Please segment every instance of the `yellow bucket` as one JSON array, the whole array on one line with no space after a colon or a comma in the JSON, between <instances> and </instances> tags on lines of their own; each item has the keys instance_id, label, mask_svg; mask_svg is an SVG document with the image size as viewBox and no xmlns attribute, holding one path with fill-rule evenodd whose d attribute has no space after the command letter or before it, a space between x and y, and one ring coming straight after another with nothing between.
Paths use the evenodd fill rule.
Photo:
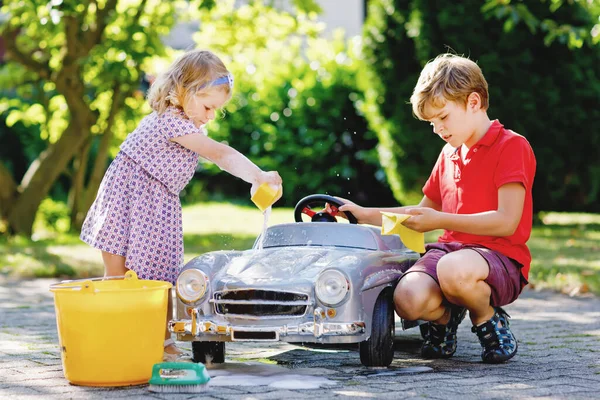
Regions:
<instances>
[{"instance_id":1,"label":"yellow bucket","mask_svg":"<svg viewBox=\"0 0 600 400\"><path fill-rule=\"evenodd\" d=\"M152 374L152 368L154 364L162 361L165 336L168 295L171 283L161 281L138 280L135 272L129 270L123 279L110 279L96 278L87 280L67 281L49 286L54 295L56 315L64 376L72 384L87 386L123 386L147 383Z\"/></svg>"}]
</instances>

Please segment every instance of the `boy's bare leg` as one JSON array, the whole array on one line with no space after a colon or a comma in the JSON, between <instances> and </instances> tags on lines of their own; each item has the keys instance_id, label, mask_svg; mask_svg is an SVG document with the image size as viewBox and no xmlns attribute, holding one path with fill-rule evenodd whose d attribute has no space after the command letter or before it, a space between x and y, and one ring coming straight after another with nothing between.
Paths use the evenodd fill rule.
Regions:
<instances>
[{"instance_id":1,"label":"boy's bare leg","mask_svg":"<svg viewBox=\"0 0 600 400\"><path fill-rule=\"evenodd\" d=\"M465 249L447 254L440 259L437 265L437 272L440 285L442 291L447 300L454 304L462 306L468 309L471 321L476 326L492 318L495 309L490 305L491 289L484 281L489 276L489 266L487 262L480 254L473 250Z\"/></svg>"},{"instance_id":2,"label":"boy's bare leg","mask_svg":"<svg viewBox=\"0 0 600 400\"><path fill-rule=\"evenodd\" d=\"M450 317L446 307L443 304L443 298L442 291L433 278L426 274L421 272L411 272L403 277L399 282L394 292L394 303L397 314L404 319L409 320L416 320L420 319L430 321L434 321L440 324L446 324Z\"/></svg>"}]
</instances>

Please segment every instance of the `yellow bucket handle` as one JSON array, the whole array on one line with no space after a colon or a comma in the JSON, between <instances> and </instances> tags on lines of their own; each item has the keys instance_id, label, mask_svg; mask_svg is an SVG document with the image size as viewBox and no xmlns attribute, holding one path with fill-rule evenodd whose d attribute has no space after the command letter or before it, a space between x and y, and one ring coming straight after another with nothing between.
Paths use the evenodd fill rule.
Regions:
<instances>
[{"instance_id":1,"label":"yellow bucket handle","mask_svg":"<svg viewBox=\"0 0 600 400\"><path fill-rule=\"evenodd\" d=\"M75 280L66 280L50 285L50 290L63 290L67 289L71 290L79 287L82 292L91 292L95 291L93 281L117 280L120 279L136 281L138 280L137 274L132 270L128 270L125 275L119 276L113 276L93 278L87 278ZM62 286L65 284L76 283L81 281L81 285L76 285Z\"/></svg>"}]
</instances>

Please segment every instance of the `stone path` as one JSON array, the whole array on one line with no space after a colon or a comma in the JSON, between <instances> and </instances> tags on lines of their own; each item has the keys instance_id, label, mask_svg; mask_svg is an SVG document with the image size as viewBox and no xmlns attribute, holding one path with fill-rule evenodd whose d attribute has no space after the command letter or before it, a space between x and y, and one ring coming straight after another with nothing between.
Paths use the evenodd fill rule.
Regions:
<instances>
[{"instance_id":1,"label":"stone path","mask_svg":"<svg viewBox=\"0 0 600 400\"><path fill-rule=\"evenodd\" d=\"M387 399L410 398L449 399L600 399L600 298L573 298L550 292L525 291L519 300L506 308L512 319L512 327L519 341L519 353L514 359L503 365L487 365L480 362L480 346L467 321L460 326L458 352L449 360L421 360L418 355L420 337L416 329L398 333L394 363L389 369L371 370L361 366L357 350L347 347L309 349L281 343L236 343L227 345L227 358L224 370L236 372L261 371L275 382L285 375L294 375L307 385L318 378L331 383L315 389L278 388L276 384L260 386L255 374L252 386L241 386L229 377L211 380L220 384L208 386L201 394L150 394L146 385L117 388L97 388L73 386L64 378L59 351L52 293L47 288L56 280L39 279L35 280L0 280L0 398L21 399L102 399L125 398L187 399L191 398L214 399ZM219 370L210 369L212 376L219 376Z\"/></svg>"}]
</instances>

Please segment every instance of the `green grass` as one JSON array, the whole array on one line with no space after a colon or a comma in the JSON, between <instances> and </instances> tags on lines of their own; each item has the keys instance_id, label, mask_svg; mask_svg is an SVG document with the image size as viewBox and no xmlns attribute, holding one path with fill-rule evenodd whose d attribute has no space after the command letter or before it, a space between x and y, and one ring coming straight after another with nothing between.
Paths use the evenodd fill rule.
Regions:
<instances>
[{"instance_id":1,"label":"green grass","mask_svg":"<svg viewBox=\"0 0 600 400\"><path fill-rule=\"evenodd\" d=\"M550 288L568 293L589 292L600 294L600 214L545 213L540 215L541 224L534 227L531 238L528 243L531 251L533 260L530 275L530 280L534 285L544 288Z\"/></svg>"},{"instance_id":2,"label":"green grass","mask_svg":"<svg viewBox=\"0 0 600 400\"><path fill-rule=\"evenodd\" d=\"M533 287L556 289L568 293L592 292L600 295L600 214L544 213L539 215L541 223L535 226L529 244L533 258L530 280ZM47 232L36 231L36 240L20 238L0 239L0 274L8 276L79 278L103 275L100 252L81 242L76 235L52 235ZM202 253L214 250L247 249L252 246L256 237L262 230L264 221L263 216L256 208L239 206L223 203L204 203L184 207L184 220L185 262ZM293 221L293 210L285 208L275 208L268 221L269 225ZM435 241L440 232L426 233L426 241Z\"/></svg>"}]
</instances>

